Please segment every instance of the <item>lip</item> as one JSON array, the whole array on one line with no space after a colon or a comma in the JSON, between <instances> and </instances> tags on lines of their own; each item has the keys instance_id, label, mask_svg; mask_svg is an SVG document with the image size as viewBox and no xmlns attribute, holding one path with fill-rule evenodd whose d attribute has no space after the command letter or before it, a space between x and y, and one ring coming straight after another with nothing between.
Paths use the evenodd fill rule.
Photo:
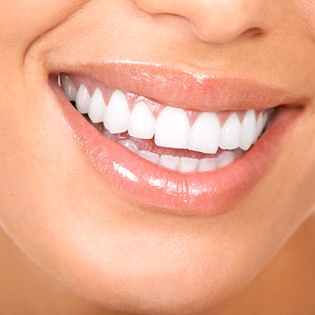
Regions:
<instances>
[{"instance_id":1,"label":"lip","mask_svg":"<svg viewBox=\"0 0 315 315\"><path fill-rule=\"evenodd\" d=\"M96 80L109 87L120 89L148 97L173 106L195 110L220 111L224 110L265 109L278 106L274 116L269 123L268 129L251 149L231 164L219 170L202 173L181 173L169 170L148 162L117 143L106 138L84 118L77 110L72 107L59 86L52 80L51 84L56 94L68 127L80 147L82 152L105 181L115 188L128 201L149 209L173 214L188 215L216 215L230 210L250 192L260 180L277 155L278 147L285 133L286 128L291 125L298 115L298 109L303 103L304 98L295 96L280 88L269 86L247 79L201 75L155 65L148 65L120 62L102 64L99 68L94 65L88 65L74 69L58 69L55 73L65 72L78 74Z\"/></svg>"},{"instance_id":2,"label":"lip","mask_svg":"<svg viewBox=\"0 0 315 315\"><path fill-rule=\"evenodd\" d=\"M253 109L258 110L272 108L284 104L288 106L298 106L306 102L305 97L291 94L285 89L270 83L257 82L254 78L247 78L236 75L223 75L220 73L215 74L208 71L202 74L193 72L192 70L174 68L163 65L125 61L88 64L76 64L72 66L65 66L57 72L70 73L94 80L98 81L102 85L114 89L118 89L140 95L162 104L194 111L216 111L239 110Z\"/></svg>"}]
</instances>

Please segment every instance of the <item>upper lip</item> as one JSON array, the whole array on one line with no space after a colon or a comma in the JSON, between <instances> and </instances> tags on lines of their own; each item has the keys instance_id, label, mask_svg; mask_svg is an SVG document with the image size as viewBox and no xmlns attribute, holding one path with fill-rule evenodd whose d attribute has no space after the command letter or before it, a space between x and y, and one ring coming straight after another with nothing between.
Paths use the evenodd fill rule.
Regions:
<instances>
[{"instance_id":1,"label":"upper lip","mask_svg":"<svg viewBox=\"0 0 315 315\"><path fill-rule=\"evenodd\" d=\"M306 101L306 97L297 95L281 87L271 84L240 76L205 74L199 74L189 70L185 70L162 65L137 62L123 61L116 61L93 64L82 64L78 63L71 67L66 67L58 72L63 72L76 75L80 75L98 81L100 85L129 92L143 96L161 104L182 108L186 110L199 111L213 111L254 109L259 110L272 108L280 105L297 106L303 105Z\"/></svg>"}]
</instances>

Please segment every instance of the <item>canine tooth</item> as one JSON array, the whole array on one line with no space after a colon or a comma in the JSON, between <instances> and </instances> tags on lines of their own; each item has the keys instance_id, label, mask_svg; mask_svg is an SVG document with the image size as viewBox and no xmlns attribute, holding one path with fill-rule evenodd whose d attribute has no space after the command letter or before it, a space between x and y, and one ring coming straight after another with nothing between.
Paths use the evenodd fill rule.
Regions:
<instances>
[{"instance_id":1,"label":"canine tooth","mask_svg":"<svg viewBox=\"0 0 315 315\"><path fill-rule=\"evenodd\" d=\"M149 108L146 104L145 102L140 102L135 105L135 106L131 113L129 123L128 131L131 136L143 139L149 139L153 138L155 130L155 120L152 113Z\"/></svg>"},{"instance_id":2,"label":"canine tooth","mask_svg":"<svg viewBox=\"0 0 315 315\"><path fill-rule=\"evenodd\" d=\"M201 159L199 163L198 170L196 171L201 172L205 172L215 170L217 167L217 159L215 158L203 158L205 159Z\"/></svg>"},{"instance_id":3,"label":"canine tooth","mask_svg":"<svg viewBox=\"0 0 315 315\"><path fill-rule=\"evenodd\" d=\"M213 113L201 113L193 125L191 129L190 135L188 143L188 149L197 151L205 153L216 153L219 145L221 132L220 125L217 115Z\"/></svg>"},{"instance_id":4,"label":"canine tooth","mask_svg":"<svg viewBox=\"0 0 315 315\"><path fill-rule=\"evenodd\" d=\"M164 166L166 168L173 170L177 170L180 162L180 159L181 158L168 155L161 155L159 161L159 165Z\"/></svg>"},{"instance_id":5,"label":"canine tooth","mask_svg":"<svg viewBox=\"0 0 315 315\"><path fill-rule=\"evenodd\" d=\"M156 145L164 147L179 148L187 148L187 144L188 138L190 131L190 127L188 119L184 110L167 106L163 110L158 117L156 121L155 132L155 141Z\"/></svg>"},{"instance_id":6,"label":"canine tooth","mask_svg":"<svg viewBox=\"0 0 315 315\"><path fill-rule=\"evenodd\" d=\"M69 101L75 101L76 99L77 94L77 90L72 82L68 76L64 74L62 74L60 78L61 78L61 84L64 92L66 96Z\"/></svg>"},{"instance_id":7,"label":"canine tooth","mask_svg":"<svg viewBox=\"0 0 315 315\"><path fill-rule=\"evenodd\" d=\"M83 84L81 84L78 91L76 98L76 107L78 111L82 114L87 114L89 110L89 106L91 98L87 89Z\"/></svg>"},{"instance_id":8,"label":"canine tooth","mask_svg":"<svg viewBox=\"0 0 315 315\"><path fill-rule=\"evenodd\" d=\"M244 150L248 150L253 143L255 142L256 136L256 115L254 110L248 110L246 113L244 118L241 124L240 148Z\"/></svg>"},{"instance_id":9,"label":"canine tooth","mask_svg":"<svg viewBox=\"0 0 315 315\"><path fill-rule=\"evenodd\" d=\"M255 142L258 139L261 134L264 127L264 118L262 112L258 115L258 117L256 125L255 138Z\"/></svg>"},{"instance_id":10,"label":"canine tooth","mask_svg":"<svg viewBox=\"0 0 315 315\"><path fill-rule=\"evenodd\" d=\"M106 106L105 102L103 98L101 90L98 88L97 87L91 99L89 109L88 115L92 122L94 123L98 123L102 122L104 117Z\"/></svg>"},{"instance_id":11,"label":"canine tooth","mask_svg":"<svg viewBox=\"0 0 315 315\"><path fill-rule=\"evenodd\" d=\"M138 150L138 155L142 158L155 164L159 164L159 160L160 158L158 154L150 152L151 151L140 150L139 152Z\"/></svg>"},{"instance_id":12,"label":"canine tooth","mask_svg":"<svg viewBox=\"0 0 315 315\"><path fill-rule=\"evenodd\" d=\"M138 153L139 149L138 148L134 142L130 140L122 140L117 142L122 145L131 151L135 153Z\"/></svg>"},{"instance_id":13,"label":"canine tooth","mask_svg":"<svg viewBox=\"0 0 315 315\"><path fill-rule=\"evenodd\" d=\"M223 151L217 158L217 168L222 168L230 164L235 160L235 156L234 152L228 151Z\"/></svg>"},{"instance_id":14,"label":"canine tooth","mask_svg":"<svg viewBox=\"0 0 315 315\"><path fill-rule=\"evenodd\" d=\"M240 144L240 140L241 126L239 120L239 119L236 113L232 113L229 117L223 126L221 130L220 148L224 149L228 149L230 150L238 148Z\"/></svg>"},{"instance_id":15,"label":"canine tooth","mask_svg":"<svg viewBox=\"0 0 315 315\"><path fill-rule=\"evenodd\" d=\"M129 122L130 112L127 100L124 93L119 90L115 90L110 99L107 107L105 111L104 120L104 124L105 128L109 130L112 133L121 133L127 131Z\"/></svg>"},{"instance_id":16,"label":"canine tooth","mask_svg":"<svg viewBox=\"0 0 315 315\"><path fill-rule=\"evenodd\" d=\"M199 162L199 160L194 158L181 157L183 158L180 159L180 165L179 163L178 171L185 173L192 172L196 172L198 168Z\"/></svg>"}]
</instances>

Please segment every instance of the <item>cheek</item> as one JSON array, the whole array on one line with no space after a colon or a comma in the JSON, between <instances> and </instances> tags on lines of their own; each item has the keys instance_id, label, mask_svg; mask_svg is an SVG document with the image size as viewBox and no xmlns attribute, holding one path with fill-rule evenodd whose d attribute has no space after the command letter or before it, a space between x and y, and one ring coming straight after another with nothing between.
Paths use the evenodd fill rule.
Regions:
<instances>
[{"instance_id":1,"label":"cheek","mask_svg":"<svg viewBox=\"0 0 315 315\"><path fill-rule=\"evenodd\" d=\"M5 0L1 1L0 20L1 33L0 34L0 41L2 47L6 47L12 51L12 48L19 47L27 48L30 43L49 30L55 27L65 20L70 15L77 11L81 6L85 4L87 0L64 1L62 0L50 0L46 1L38 0L28 0L24 1L20 0L16 1Z\"/></svg>"},{"instance_id":2,"label":"cheek","mask_svg":"<svg viewBox=\"0 0 315 315\"><path fill-rule=\"evenodd\" d=\"M314 41L315 39L315 1L311 0L296 0L295 3L297 11L300 17L304 24L305 29L306 29L311 36Z\"/></svg>"}]
</instances>

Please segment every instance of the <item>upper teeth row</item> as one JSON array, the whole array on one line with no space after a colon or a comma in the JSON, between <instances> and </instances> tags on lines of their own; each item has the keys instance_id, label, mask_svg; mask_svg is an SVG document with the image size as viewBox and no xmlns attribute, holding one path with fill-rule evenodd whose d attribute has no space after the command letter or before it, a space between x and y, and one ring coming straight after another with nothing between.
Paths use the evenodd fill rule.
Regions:
<instances>
[{"instance_id":1,"label":"upper teeth row","mask_svg":"<svg viewBox=\"0 0 315 315\"><path fill-rule=\"evenodd\" d=\"M202 112L191 126L187 114L183 109L165 106L156 119L145 101L140 101L136 103L132 110L131 110L125 93L119 90L115 90L110 97L108 104L105 103L101 90L97 87L91 97L86 87L82 83L78 91L67 75L61 75L61 83L67 97L71 101L75 101L78 111L83 114L87 114L93 123L104 123L105 128L113 134L127 132L132 136L141 139L150 139L154 137L156 145L164 147L183 149L187 149L212 154L217 152L218 148L231 150L239 148L244 150L248 150L261 134L265 126L268 119L268 112L256 114L255 110L247 110L241 123L236 112L232 112L221 127L219 114L212 112Z\"/></svg>"}]
</instances>

